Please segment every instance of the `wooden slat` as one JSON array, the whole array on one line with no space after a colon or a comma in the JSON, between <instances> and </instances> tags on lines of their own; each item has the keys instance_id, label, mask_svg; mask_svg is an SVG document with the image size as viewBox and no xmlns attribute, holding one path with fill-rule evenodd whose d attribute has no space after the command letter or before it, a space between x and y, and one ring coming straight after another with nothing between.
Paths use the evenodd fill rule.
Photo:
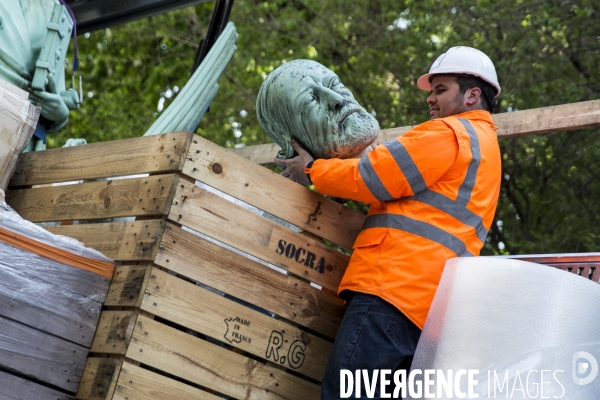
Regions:
<instances>
[{"instance_id":1,"label":"wooden slat","mask_svg":"<svg viewBox=\"0 0 600 400\"><path fill-rule=\"evenodd\" d=\"M147 265L126 265L116 267L104 304L106 306L135 307L140 307L148 280L150 276L151 266Z\"/></svg>"},{"instance_id":2,"label":"wooden slat","mask_svg":"<svg viewBox=\"0 0 600 400\"><path fill-rule=\"evenodd\" d=\"M168 219L186 226L282 268L331 290L336 291L349 261L349 256L324 245L320 242L286 228L264 217L254 213L190 183L181 180Z\"/></svg>"},{"instance_id":3,"label":"wooden slat","mask_svg":"<svg viewBox=\"0 0 600 400\"><path fill-rule=\"evenodd\" d=\"M92 273L68 266L59 263L4 244L0 242L0 254L6 255L10 249L10 258L6 259L0 255L0 316L6 317L37 329L74 342L86 347L90 345L93 337L102 304L92 292L87 295L81 295L71 289L67 283L62 283L52 276L53 272L64 273L70 272L81 280L76 282L77 286L84 285ZM109 280L102 278L105 282L104 289L105 293ZM41 277L37 275L37 271L42 271ZM105 298L103 292L101 299Z\"/></svg>"},{"instance_id":4,"label":"wooden slat","mask_svg":"<svg viewBox=\"0 0 600 400\"><path fill-rule=\"evenodd\" d=\"M43 386L31 381L0 371L0 397L4 400L30 400L34 399L55 400L70 400L75 397L44 386Z\"/></svg>"},{"instance_id":5,"label":"wooden slat","mask_svg":"<svg viewBox=\"0 0 600 400\"><path fill-rule=\"evenodd\" d=\"M92 298L100 303L104 301L110 280L92 272L70 266L9 245L0 241L0 259L0 268L4 269L11 274L21 275L27 279L31 279L29 283L38 282L55 285L58 288L80 296Z\"/></svg>"},{"instance_id":6,"label":"wooden slat","mask_svg":"<svg viewBox=\"0 0 600 400\"><path fill-rule=\"evenodd\" d=\"M197 400L217 400L221 398L207 392L174 380L142 368L129 363L125 362L122 368L116 390L112 400L188 400L192 399Z\"/></svg>"},{"instance_id":7,"label":"wooden slat","mask_svg":"<svg viewBox=\"0 0 600 400\"><path fill-rule=\"evenodd\" d=\"M501 137L512 137L537 134L543 134L551 132L572 130L600 126L600 100L589 101L518 111L493 115L495 125L499 127L497 134ZM272 143L262 145L250 146L238 149L231 149L231 151L253 162L264 165L272 163L280 147ZM379 144L402 135L414 127L415 125L382 130L378 139Z\"/></svg>"},{"instance_id":8,"label":"wooden slat","mask_svg":"<svg viewBox=\"0 0 600 400\"><path fill-rule=\"evenodd\" d=\"M77 393L76 398L80 400L108 400L112 399L118 377L121 371L122 361L116 359L104 358L88 358L85 367Z\"/></svg>"},{"instance_id":9,"label":"wooden slat","mask_svg":"<svg viewBox=\"0 0 600 400\"><path fill-rule=\"evenodd\" d=\"M177 132L173 133L91 144L75 147L52 149L41 152L31 152L22 155L9 186L14 187L28 185L34 185L79 180L104 178L145 173L159 173L180 171L192 136L191 132Z\"/></svg>"},{"instance_id":10,"label":"wooden slat","mask_svg":"<svg viewBox=\"0 0 600 400\"><path fill-rule=\"evenodd\" d=\"M148 312L214 338L235 347L320 381L333 344L276 319L272 318L162 271L154 269L141 309Z\"/></svg>"},{"instance_id":11,"label":"wooden slat","mask_svg":"<svg viewBox=\"0 0 600 400\"><path fill-rule=\"evenodd\" d=\"M119 354L125 354L130 340L136 315L133 311L103 311L100 317L98 325L90 351L93 353Z\"/></svg>"},{"instance_id":12,"label":"wooden slat","mask_svg":"<svg viewBox=\"0 0 600 400\"><path fill-rule=\"evenodd\" d=\"M71 185L14 190L7 192L7 203L25 219L34 222L55 221L79 219L93 219L135 216L166 215L169 209L179 176L173 175L160 175L156 176L109 181L93 182Z\"/></svg>"},{"instance_id":13,"label":"wooden slat","mask_svg":"<svg viewBox=\"0 0 600 400\"><path fill-rule=\"evenodd\" d=\"M83 242L86 246L96 249L109 258L118 261L149 261L154 260L161 234L164 228L164 222L160 220L143 220L145 221L122 222L87 224L65 225L45 228L52 233L71 237Z\"/></svg>"},{"instance_id":14,"label":"wooden slat","mask_svg":"<svg viewBox=\"0 0 600 400\"><path fill-rule=\"evenodd\" d=\"M198 136L194 136L183 171L188 176L220 190L310 232L348 249L352 247L353 242L363 223L365 216L331 200L307 188L218 146Z\"/></svg>"},{"instance_id":15,"label":"wooden slat","mask_svg":"<svg viewBox=\"0 0 600 400\"><path fill-rule=\"evenodd\" d=\"M46 383L73 393L76 391L84 368L88 349L75 344L4 318L0 317L0 327L2 327L2 335L0 335L0 368L16 371L21 375Z\"/></svg>"},{"instance_id":16,"label":"wooden slat","mask_svg":"<svg viewBox=\"0 0 600 400\"><path fill-rule=\"evenodd\" d=\"M555 106L504 113L494 115L494 123L500 128L497 132L500 137L510 137L535 134L541 134L558 131L565 131L586 128L596 126L600 126L600 100L590 101L559 105Z\"/></svg>"},{"instance_id":17,"label":"wooden slat","mask_svg":"<svg viewBox=\"0 0 600 400\"><path fill-rule=\"evenodd\" d=\"M334 338L346 307L340 299L313 287L307 283L290 276L284 275L265 266L183 230L168 223L156 259L156 264L279 315L294 322Z\"/></svg>"},{"instance_id":18,"label":"wooden slat","mask_svg":"<svg viewBox=\"0 0 600 400\"><path fill-rule=\"evenodd\" d=\"M127 354L128 358L161 370L179 377L238 399L274 399L313 400L319 397L319 386L225 349L145 317L139 316Z\"/></svg>"}]
</instances>

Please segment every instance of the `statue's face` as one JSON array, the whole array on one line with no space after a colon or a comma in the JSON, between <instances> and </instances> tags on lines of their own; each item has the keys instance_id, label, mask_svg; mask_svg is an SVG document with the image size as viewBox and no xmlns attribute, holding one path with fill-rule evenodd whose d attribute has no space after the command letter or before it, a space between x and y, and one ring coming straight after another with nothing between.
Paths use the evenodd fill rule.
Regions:
<instances>
[{"instance_id":1,"label":"statue's face","mask_svg":"<svg viewBox=\"0 0 600 400\"><path fill-rule=\"evenodd\" d=\"M268 107L275 107L277 118L284 122L290 136L301 142L316 158L348 158L358 154L376 139L380 128L375 118L358 104L351 93L342 83L334 72L316 62L307 60L296 60L293 67L288 66L271 84L276 94Z\"/></svg>"}]
</instances>

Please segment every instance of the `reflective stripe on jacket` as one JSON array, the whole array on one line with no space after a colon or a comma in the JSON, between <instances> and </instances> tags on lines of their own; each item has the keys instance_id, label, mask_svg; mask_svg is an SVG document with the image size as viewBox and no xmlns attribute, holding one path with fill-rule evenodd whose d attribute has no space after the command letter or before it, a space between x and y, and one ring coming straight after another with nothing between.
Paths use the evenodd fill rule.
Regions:
<instances>
[{"instance_id":1,"label":"reflective stripe on jacket","mask_svg":"<svg viewBox=\"0 0 600 400\"><path fill-rule=\"evenodd\" d=\"M320 193L363 201L371 204L363 229L356 239L351 260L338 291L349 290L378 295L398 308L422 329L446 261L457 256L477 256L483 246L496 209L501 181L501 158L494 125L490 114L484 111L471 111L450 117L431 120L420 125L398 138L385 142L360 160L316 160L309 170L311 180Z\"/></svg>"}]
</instances>

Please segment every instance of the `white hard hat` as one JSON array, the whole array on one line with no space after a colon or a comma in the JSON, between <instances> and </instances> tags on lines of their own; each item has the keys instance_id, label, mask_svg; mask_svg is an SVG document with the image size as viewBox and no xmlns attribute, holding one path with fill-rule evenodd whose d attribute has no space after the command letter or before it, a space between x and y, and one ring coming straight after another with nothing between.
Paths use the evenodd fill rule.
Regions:
<instances>
[{"instance_id":1,"label":"white hard hat","mask_svg":"<svg viewBox=\"0 0 600 400\"><path fill-rule=\"evenodd\" d=\"M494 98L500 94L501 89L499 85L495 68L490 58L484 53L474 48L463 46L451 47L446 53L438 57L431 67L429 73L422 76L418 79L417 84L419 88L427 91L431 91L430 76L437 74L465 74L474 75L482 79L495 87L497 92Z\"/></svg>"}]
</instances>

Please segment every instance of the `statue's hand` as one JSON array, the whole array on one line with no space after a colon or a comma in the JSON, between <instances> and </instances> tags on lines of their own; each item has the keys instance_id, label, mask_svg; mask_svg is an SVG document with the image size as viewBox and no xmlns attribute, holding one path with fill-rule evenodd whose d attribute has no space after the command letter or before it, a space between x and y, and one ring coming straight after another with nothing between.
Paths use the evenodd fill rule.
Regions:
<instances>
[{"instance_id":1,"label":"statue's hand","mask_svg":"<svg viewBox=\"0 0 600 400\"><path fill-rule=\"evenodd\" d=\"M304 170L308 163L313 160L312 156L293 139L291 143L298 156L293 158L284 160L275 158L275 163L282 166L285 166L286 168L281 175L301 184L307 185L310 184L310 180Z\"/></svg>"},{"instance_id":2,"label":"statue's hand","mask_svg":"<svg viewBox=\"0 0 600 400\"><path fill-rule=\"evenodd\" d=\"M67 120L69 116L69 109L60 94L56 86L56 83L53 74L49 74L48 79L48 87L49 91L34 90L30 98L34 104L41 107L41 115L51 121L60 122Z\"/></svg>"}]
</instances>

